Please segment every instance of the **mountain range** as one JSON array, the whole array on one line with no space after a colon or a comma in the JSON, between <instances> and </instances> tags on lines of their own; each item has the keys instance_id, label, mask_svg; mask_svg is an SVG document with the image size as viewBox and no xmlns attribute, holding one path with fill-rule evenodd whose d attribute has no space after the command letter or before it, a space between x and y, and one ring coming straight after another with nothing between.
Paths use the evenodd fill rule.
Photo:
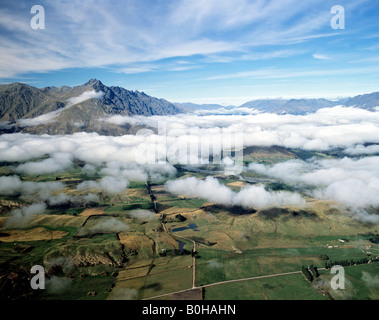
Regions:
<instances>
[{"instance_id":1,"label":"mountain range","mask_svg":"<svg viewBox=\"0 0 379 320\"><path fill-rule=\"evenodd\" d=\"M222 108L227 110L231 110L234 108L245 108L254 109L260 112L267 113L284 114L303 115L315 112L320 109L325 108L329 108L340 105L365 109L371 111L375 111L375 107L379 107L379 92L373 92L375 93L361 95L350 98L346 98L335 100L330 100L322 98L316 99L262 99L249 101L237 107L233 106L225 106L214 104L199 105L191 103L177 103L176 105L192 111L197 110L212 110Z\"/></svg>"},{"instance_id":2,"label":"mountain range","mask_svg":"<svg viewBox=\"0 0 379 320\"><path fill-rule=\"evenodd\" d=\"M376 92L338 100L316 99L265 99L249 101L238 107L230 106L226 107L215 104L172 103L166 100L149 96L143 92L127 90L116 86L105 86L100 80L92 79L85 84L73 87L66 86L38 88L23 83L15 83L0 85L0 133L10 133L19 132L37 134L71 134L77 132L96 132L103 135L121 135L134 133L143 126L129 123L119 125L102 120L115 115L128 116L141 115L145 116L162 115L173 115L181 113L189 113L198 110L212 110L222 108L230 110L234 108L248 108L263 112L301 115L314 112L319 109L342 105L355 107L373 111L379 104L379 92Z\"/></svg>"},{"instance_id":3,"label":"mountain range","mask_svg":"<svg viewBox=\"0 0 379 320\"><path fill-rule=\"evenodd\" d=\"M127 124L121 126L105 122L100 120L113 115L131 116L136 115L150 116L155 115L171 115L186 112L186 110L165 100L152 97L138 91L131 91L115 86L107 87L100 80L92 79L83 85L72 87L67 86L38 88L19 83L0 85L0 132L21 132L37 134L70 134L81 131L90 132L95 132L106 135L120 135L135 132L140 127Z\"/></svg>"}]
</instances>

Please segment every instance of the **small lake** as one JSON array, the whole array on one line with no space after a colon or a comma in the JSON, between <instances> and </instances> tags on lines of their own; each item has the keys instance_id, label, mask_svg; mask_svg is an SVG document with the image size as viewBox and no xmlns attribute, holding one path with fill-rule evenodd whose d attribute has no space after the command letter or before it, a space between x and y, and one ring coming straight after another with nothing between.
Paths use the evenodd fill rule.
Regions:
<instances>
[{"instance_id":1,"label":"small lake","mask_svg":"<svg viewBox=\"0 0 379 320\"><path fill-rule=\"evenodd\" d=\"M190 224L186 227L181 227L172 229L171 232L175 232L191 229L195 231L199 231L197 230L196 229L198 228L196 224L190 223L192 224Z\"/></svg>"}]
</instances>

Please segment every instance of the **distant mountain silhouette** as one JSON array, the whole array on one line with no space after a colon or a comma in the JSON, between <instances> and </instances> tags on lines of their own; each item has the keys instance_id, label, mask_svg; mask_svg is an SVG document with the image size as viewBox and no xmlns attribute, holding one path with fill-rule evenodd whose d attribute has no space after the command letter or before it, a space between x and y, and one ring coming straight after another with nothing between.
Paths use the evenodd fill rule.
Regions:
<instances>
[{"instance_id":1,"label":"distant mountain silhouette","mask_svg":"<svg viewBox=\"0 0 379 320\"><path fill-rule=\"evenodd\" d=\"M287 100L283 99L269 100L256 100L250 101L242 105L241 107L245 107L257 109L258 111L282 114L287 114L302 115L315 112L322 108L327 108L337 106L337 105L352 106L373 111L376 106L379 106L379 92L369 94L337 100L329 100L321 98L319 99L293 99Z\"/></svg>"},{"instance_id":2,"label":"distant mountain silhouette","mask_svg":"<svg viewBox=\"0 0 379 320\"><path fill-rule=\"evenodd\" d=\"M267 113L286 114L302 115L315 112L320 109L333 107L339 105L350 106L364 109L374 111L375 107L379 106L379 92L375 92L370 94L361 95L351 98L347 98L336 100L330 100L322 98L318 99L262 99L249 101L238 107L241 108L248 108L255 109L261 112ZM218 105L201 105L190 103L176 103L176 105L187 109L188 110L208 110L220 108L225 108L232 110L232 106L225 107Z\"/></svg>"}]
</instances>

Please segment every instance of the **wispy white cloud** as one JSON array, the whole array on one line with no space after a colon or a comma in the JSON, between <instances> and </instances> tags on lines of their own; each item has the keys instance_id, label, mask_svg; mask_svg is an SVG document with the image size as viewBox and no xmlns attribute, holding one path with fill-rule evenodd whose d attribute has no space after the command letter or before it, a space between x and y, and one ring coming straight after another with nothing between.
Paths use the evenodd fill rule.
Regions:
<instances>
[{"instance_id":1,"label":"wispy white cloud","mask_svg":"<svg viewBox=\"0 0 379 320\"><path fill-rule=\"evenodd\" d=\"M314 69L293 71L293 69L284 69L272 68L238 72L218 75L205 78L205 80L213 80L232 79L243 78L266 79L283 79L287 78L310 77L318 77L331 76L346 75L363 74L367 74L371 73L375 70L379 71L378 67L359 67L354 68L327 69L321 69L314 70Z\"/></svg>"},{"instance_id":2,"label":"wispy white cloud","mask_svg":"<svg viewBox=\"0 0 379 320\"><path fill-rule=\"evenodd\" d=\"M331 58L327 56L322 54L313 54L313 56L312 54L313 58L320 60L328 60Z\"/></svg>"},{"instance_id":3,"label":"wispy white cloud","mask_svg":"<svg viewBox=\"0 0 379 320\"><path fill-rule=\"evenodd\" d=\"M23 0L13 4L9 2L1 12L2 19L1 26L8 32L0 32L0 56L1 60L0 77L10 77L27 72L43 72L68 68L121 65L130 73L135 63L150 62L168 58L218 54L228 52L241 52L252 46L271 45L306 41L316 36L321 37L330 36L322 30L330 18L328 11L315 10L316 3L299 2L294 0L276 1L261 0L253 1L242 0L232 1L181 1L177 3L154 3L142 1L123 3L111 3L104 1L62 1L46 4L46 29L37 31L30 28L29 23L31 16L28 11L20 8L28 9L30 5ZM224 36L218 35L221 29ZM316 0L320 4L324 1Z\"/></svg>"},{"instance_id":4,"label":"wispy white cloud","mask_svg":"<svg viewBox=\"0 0 379 320\"><path fill-rule=\"evenodd\" d=\"M52 112L46 113L35 118L26 119L22 119L18 120L18 124L22 126L35 126L45 124L56 121L55 119L64 111L76 104L83 102L89 99L100 99L104 94L104 92L97 92L94 90L90 90L92 91L87 91L83 92L80 96L71 98L67 100L66 106L62 108Z\"/></svg>"}]
</instances>

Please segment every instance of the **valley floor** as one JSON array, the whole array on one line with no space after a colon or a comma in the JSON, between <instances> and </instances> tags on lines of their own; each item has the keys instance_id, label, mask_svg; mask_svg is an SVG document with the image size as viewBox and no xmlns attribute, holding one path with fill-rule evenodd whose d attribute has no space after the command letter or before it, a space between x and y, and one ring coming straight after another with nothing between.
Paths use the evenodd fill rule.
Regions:
<instances>
[{"instance_id":1,"label":"valley floor","mask_svg":"<svg viewBox=\"0 0 379 320\"><path fill-rule=\"evenodd\" d=\"M331 202L308 198L305 207L287 206L250 210L221 206L203 199L170 194L163 183L132 182L125 193L117 196L103 196L100 202L87 207L83 206L48 207L43 213L32 216L28 224L21 227L8 227L7 222L11 215L11 210L25 205L18 197L3 196L1 202L4 211L0 218L0 297L7 299L182 299L236 300L241 299L289 299L323 300L332 299L379 299L378 275L379 265L375 259L379 256L378 231L376 224L362 223L339 212ZM349 260L351 265L345 267L346 288L334 290L330 285L333 274L325 266L326 262L338 262ZM271 184L262 177L226 176L218 173L213 175L223 184L236 191L260 179L259 183ZM46 290L35 291L30 288L30 268L36 264L44 266L46 274ZM58 176L67 186L66 194L74 192L77 184L90 179L78 169ZM195 177L203 179L213 172L178 168L177 178ZM309 282L301 271L303 267L317 266L320 275ZM32 181L56 181L56 176L23 177Z\"/></svg>"}]
</instances>

